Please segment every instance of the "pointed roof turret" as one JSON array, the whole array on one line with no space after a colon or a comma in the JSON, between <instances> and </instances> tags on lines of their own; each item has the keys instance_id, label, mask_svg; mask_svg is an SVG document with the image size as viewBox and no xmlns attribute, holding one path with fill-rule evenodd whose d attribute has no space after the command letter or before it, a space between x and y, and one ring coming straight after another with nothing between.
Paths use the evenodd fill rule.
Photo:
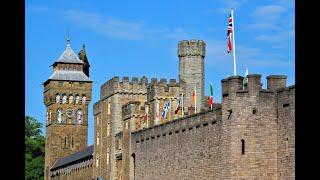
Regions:
<instances>
[{"instance_id":1,"label":"pointed roof turret","mask_svg":"<svg viewBox=\"0 0 320 180\"><path fill-rule=\"evenodd\" d=\"M89 62L87 58L85 49L85 45L83 43L83 46L79 53L78 52L79 59L83 61L83 63L87 64L88 66L89 64Z\"/></svg>"},{"instance_id":2,"label":"pointed roof turret","mask_svg":"<svg viewBox=\"0 0 320 180\"><path fill-rule=\"evenodd\" d=\"M58 59L55 63L61 62L62 63L70 63L83 64L83 63L78 57L72 49L70 43L70 38L68 34L67 41L67 46L63 53L62 53Z\"/></svg>"},{"instance_id":3,"label":"pointed roof turret","mask_svg":"<svg viewBox=\"0 0 320 180\"><path fill-rule=\"evenodd\" d=\"M92 81L89 77L89 73L85 74L88 64L83 62L71 48L69 34L67 37L67 46L63 53L60 56L54 63L52 66L53 66L53 73L48 79L45 83L49 82L50 80L69 81L71 81L92 82ZM84 53L85 55L85 50Z\"/></svg>"}]
</instances>

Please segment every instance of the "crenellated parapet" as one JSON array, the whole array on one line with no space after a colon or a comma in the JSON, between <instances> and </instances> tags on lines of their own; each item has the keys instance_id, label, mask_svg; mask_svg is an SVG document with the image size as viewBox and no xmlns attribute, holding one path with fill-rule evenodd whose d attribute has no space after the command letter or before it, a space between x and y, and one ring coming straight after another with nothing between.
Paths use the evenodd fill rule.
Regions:
<instances>
[{"instance_id":1,"label":"crenellated parapet","mask_svg":"<svg viewBox=\"0 0 320 180\"><path fill-rule=\"evenodd\" d=\"M261 75L259 74L250 74L246 76L247 80L247 83L243 85L244 77L240 76L231 76L225 79L221 79L222 89L222 97L229 97L231 98L239 95L241 96L245 95L250 96L265 96L268 94L272 95L272 96L280 90L284 88L286 88L286 76L280 75L271 75L266 77L267 81L267 89L263 89L262 86L261 79Z\"/></svg>"},{"instance_id":2,"label":"crenellated parapet","mask_svg":"<svg viewBox=\"0 0 320 180\"><path fill-rule=\"evenodd\" d=\"M205 49L206 45L204 41L200 40L196 40L192 39L193 40L183 40L179 42L178 47L178 57L191 56L200 56L204 57L206 52Z\"/></svg>"},{"instance_id":3,"label":"crenellated parapet","mask_svg":"<svg viewBox=\"0 0 320 180\"><path fill-rule=\"evenodd\" d=\"M147 89L147 101L149 102L155 99L172 99L176 99L179 97L180 93L180 87L179 83L176 82L176 79L170 79L168 83L167 79L162 78L158 83L158 80L156 78L152 78L150 83Z\"/></svg>"},{"instance_id":4,"label":"crenellated parapet","mask_svg":"<svg viewBox=\"0 0 320 180\"><path fill-rule=\"evenodd\" d=\"M114 94L146 94L146 91L148 83L148 79L144 76L142 78L134 77L133 76L131 80L129 80L129 77L125 76L126 77L122 77L122 81L118 76L115 76L109 80L101 86L100 100L108 97Z\"/></svg>"},{"instance_id":5,"label":"crenellated parapet","mask_svg":"<svg viewBox=\"0 0 320 180\"><path fill-rule=\"evenodd\" d=\"M293 85L291 86L277 89L277 93L278 107L286 107L290 106L290 102L293 102L294 104L295 96L295 86Z\"/></svg>"}]
</instances>

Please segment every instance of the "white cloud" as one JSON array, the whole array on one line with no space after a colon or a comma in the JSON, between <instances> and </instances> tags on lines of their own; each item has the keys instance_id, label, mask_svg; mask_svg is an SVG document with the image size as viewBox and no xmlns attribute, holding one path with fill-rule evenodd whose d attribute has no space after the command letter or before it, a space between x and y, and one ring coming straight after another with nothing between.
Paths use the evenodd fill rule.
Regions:
<instances>
[{"instance_id":1,"label":"white cloud","mask_svg":"<svg viewBox=\"0 0 320 180\"><path fill-rule=\"evenodd\" d=\"M232 63L233 58L233 54L228 54L227 51L227 41L208 40L206 43L207 47L206 48L206 63L210 65L219 66L223 67L231 62ZM260 52L261 52L260 49L241 45L236 47L236 58L241 60L253 58L259 56Z\"/></svg>"},{"instance_id":2,"label":"white cloud","mask_svg":"<svg viewBox=\"0 0 320 180\"><path fill-rule=\"evenodd\" d=\"M236 12L245 2L246 4L247 0L220 0L220 3L224 4L223 5L223 6L217 9L217 12L221 13L226 14L230 13L231 8L234 8Z\"/></svg>"},{"instance_id":3,"label":"white cloud","mask_svg":"<svg viewBox=\"0 0 320 180\"><path fill-rule=\"evenodd\" d=\"M268 60L264 59L252 59L248 60L244 60L244 63L250 66L251 67L264 67L268 68L275 67L279 68L282 67L294 67L294 61L291 61L279 59L271 60L273 59Z\"/></svg>"},{"instance_id":4,"label":"white cloud","mask_svg":"<svg viewBox=\"0 0 320 180\"><path fill-rule=\"evenodd\" d=\"M294 35L295 31L293 30L290 30L286 31L282 31L276 34L266 34L260 35L255 38L257 40L271 43L278 42L282 42L286 40L293 39L294 37Z\"/></svg>"},{"instance_id":5,"label":"white cloud","mask_svg":"<svg viewBox=\"0 0 320 180\"><path fill-rule=\"evenodd\" d=\"M145 25L140 22L132 22L124 21L119 19L111 18L104 17L99 14L93 13L89 13L81 11L75 10L69 10L65 12L65 17L73 22L78 25L83 27L88 28L103 34L104 35L111 37L122 38L131 40L135 40L143 38L145 34L143 33L144 26Z\"/></svg>"},{"instance_id":6,"label":"white cloud","mask_svg":"<svg viewBox=\"0 0 320 180\"><path fill-rule=\"evenodd\" d=\"M279 18L286 10L283 6L275 5L269 5L265 6L257 7L255 11L253 12L253 16L261 20L261 19L268 20L274 20Z\"/></svg>"},{"instance_id":7,"label":"white cloud","mask_svg":"<svg viewBox=\"0 0 320 180\"><path fill-rule=\"evenodd\" d=\"M279 30L280 28L280 27L273 23L269 22L257 22L257 23L250 25L249 28L255 29L259 29L266 30L264 29L275 30Z\"/></svg>"},{"instance_id":8,"label":"white cloud","mask_svg":"<svg viewBox=\"0 0 320 180\"><path fill-rule=\"evenodd\" d=\"M124 39L129 40L137 40L157 38L174 39L176 40L185 39L191 36L197 36L197 33L190 33L185 31L185 29L179 27L170 29L171 28L152 28L142 21L132 22L125 20L119 19L112 17L106 17L96 13L90 13L78 10L67 10L64 14L67 19L71 21L75 24L84 28L88 28L94 31L109 37Z\"/></svg>"}]
</instances>

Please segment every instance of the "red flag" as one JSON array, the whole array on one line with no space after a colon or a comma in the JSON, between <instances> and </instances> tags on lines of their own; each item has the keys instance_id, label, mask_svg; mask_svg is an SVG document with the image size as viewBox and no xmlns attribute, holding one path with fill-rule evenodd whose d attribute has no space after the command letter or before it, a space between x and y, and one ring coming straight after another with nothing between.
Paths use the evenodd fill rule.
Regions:
<instances>
[{"instance_id":1,"label":"red flag","mask_svg":"<svg viewBox=\"0 0 320 180\"><path fill-rule=\"evenodd\" d=\"M175 114L177 114L179 110L180 106L180 97L177 101L175 112Z\"/></svg>"},{"instance_id":2,"label":"red flag","mask_svg":"<svg viewBox=\"0 0 320 180\"><path fill-rule=\"evenodd\" d=\"M227 52L230 53L231 53L232 49L232 41L233 25L233 18L231 13L230 16L228 20L228 24L227 37L228 41Z\"/></svg>"},{"instance_id":3,"label":"red flag","mask_svg":"<svg viewBox=\"0 0 320 180\"><path fill-rule=\"evenodd\" d=\"M210 85L210 99L209 97L208 103L211 109L212 109L213 103L214 103L213 96L213 86L211 82Z\"/></svg>"}]
</instances>

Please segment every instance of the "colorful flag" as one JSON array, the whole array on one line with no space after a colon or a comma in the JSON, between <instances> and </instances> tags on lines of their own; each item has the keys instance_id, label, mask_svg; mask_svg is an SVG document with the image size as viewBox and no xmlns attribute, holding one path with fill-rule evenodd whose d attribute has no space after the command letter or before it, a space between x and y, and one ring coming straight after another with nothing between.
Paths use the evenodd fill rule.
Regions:
<instances>
[{"instance_id":1,"label":"colorful flag","mask_svg":"<svg viewBox=\"0 0 320 180\"><path fill-rule=\"evenodd\" d=\"M159 102L156 102L155 115L156 113L155 124L158 124L159 122L159 115L160 117L159 112Z\"/></svg>"},{"instance_id":2,"label":"colorful flag","mask_svg":"<svg viewBox=\"0 0 320 180\"><path fill-rule=\"evenodd\" d=\"M194 112L197 113L197 109L196 98L196 86L194 90L192 93L192 97L191 108L192 108L193 103L194 105Z\"/></svg>"},{"instance_id":3,"label":"colorful flag","mask_svg":"<svg viewBox=\"0 0 320 180\"><path fill-rule=\"evenodd\" d=\"M211 82L210 84L210 95L209 102L208 102L211 109L212 109L214 101L213 98L213 86Z\"/></svg>"},{"instance_id":4,"label":"colorful flag","mask_svg":"<svg viewBox=\"0 0 320 180\"><path fill-rule=\"evenodd\" d=\"M148 110L148 105L145 105L145 115L144 116L145 120L148 120L148 114L149 108Z\"/></svg>"},{"instance_id":5,"label":"colorful flag","mask_svg":"<svg viewBox=\"0 0 320 180\"><path fill-rule=\"evenodd\" d=\"M228 18L228 23L227 38L228 41L227 46L227 52L230 53L231 53L232 49L232 40L233 26L232 28L233 24L233 19L232 14L231 12L229 19Z\"/></svg>"},{"instance_id":6,"label":"colorful flag","mask_svg":"<svg viewBox=\"0 0 320 180\"><path fill-rule=\"evenodd\" d=\"M180 98L178 98L176 104L177 102L175 110L175 114L177 114L179 110L180 104Z\"/></svg>"},{"instance_id":7,"label":"colorful flag","mask_svg":"<svg viewBox=\"0 0 320 180\"><path fill-rule=\"evenodd\" d=\"M169 108L170 106L170 100L167 100L163 109L162 113L162 117L165 119L166 116Z\"/></svg>"}]
</instances>

